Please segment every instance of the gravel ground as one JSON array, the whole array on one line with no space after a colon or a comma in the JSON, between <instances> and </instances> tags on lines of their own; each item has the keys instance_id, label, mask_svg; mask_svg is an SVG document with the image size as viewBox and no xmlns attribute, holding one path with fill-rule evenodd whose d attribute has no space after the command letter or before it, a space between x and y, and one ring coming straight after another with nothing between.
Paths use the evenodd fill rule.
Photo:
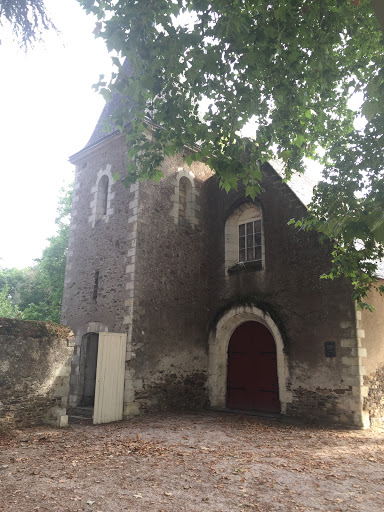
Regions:
<instances>
[{"instance_id":1,"label":"gravel ground","mask_svg":"<svg viewBox=\"0 0 384 512\"><path fill-rule=\"evenodd\" d=\"M14 431L0 439L0 510L9 512L50 511L76 511L99 512L137 511L165 512L194 511L220 512L235 511L283 511L351 511L380 512L384 510L384 429L379 428L363 431L296 425L258 417L215 412L149 415L125 422L96 426L77 424L65 429L42 427Z\"/></svg>"}]
</instances>

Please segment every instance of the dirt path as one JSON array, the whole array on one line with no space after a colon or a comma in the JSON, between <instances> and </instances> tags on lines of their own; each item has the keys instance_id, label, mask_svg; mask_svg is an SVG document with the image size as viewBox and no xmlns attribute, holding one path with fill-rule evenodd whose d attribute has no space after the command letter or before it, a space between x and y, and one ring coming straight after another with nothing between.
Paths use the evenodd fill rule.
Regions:
<instances>
[{"instance_id":1,"label":"dirt path","mask_svg":"<svg viewBox=\"0 0 384 512\"><path fill-rule=\"evenodd\" d=\"M0 440L0 510L10 512L69 512L76 511L99 512L138 511L164 512L195 511L214 512L283 511L349 511L382 512L384 508L384 429L364 431L351 431L283 424L276 421L253 417L211 412L199 414L175 414L148 416L121 423L98 426L74 425L65 430L42 427L17 431Z\"/></svg>"}]
</instances>

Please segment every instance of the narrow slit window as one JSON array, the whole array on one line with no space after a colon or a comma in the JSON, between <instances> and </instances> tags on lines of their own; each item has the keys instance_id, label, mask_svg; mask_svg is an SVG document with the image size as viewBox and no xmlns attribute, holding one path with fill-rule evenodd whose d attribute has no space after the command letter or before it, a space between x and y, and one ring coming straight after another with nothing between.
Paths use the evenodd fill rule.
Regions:
<instances>
[{"instance_id":1,"label":"narrow slit window","mask_svg":"<svg viewBox=\"0 0 384 512\"><path fill-rule=\"evenodd\" d=\"M108 176L104 175L99 181L97 195L96 213L101 216L106 215L107 211L108 195L109 181Z\"/></svg>"},{"instance_id":2,"label":"narrow slit window","mask_svg":"<svg viewBox=\"0 0 384 512\"><path fill-rule=\"evenodd\" d=\"M97 299L98 294L99 276L99 271L96 271L95 274L94 281L93 296L93 300L96 301Z\"/></svg>"}]
</instances>

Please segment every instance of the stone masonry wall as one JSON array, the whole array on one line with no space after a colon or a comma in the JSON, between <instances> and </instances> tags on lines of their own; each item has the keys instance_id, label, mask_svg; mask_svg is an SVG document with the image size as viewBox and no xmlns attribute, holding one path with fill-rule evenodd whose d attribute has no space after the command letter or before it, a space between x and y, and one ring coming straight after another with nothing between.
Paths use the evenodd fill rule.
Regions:
<instances>
[{"instance_id":1,"label":"stone masonry wall","mask_svg":"<svg viewBox=\"0 0 384 512\"><path fill-rule=\"evenodd\" d=\"M305 207L271 167L265 165L263 183L264 192L257 201L263 215L265 267L261 268L242 267L232 274L225 267L226 238L225 221L247 200L242 187L227 194L220 189L210 170L202 164L185 165L180 155L166 158L163 165L164 176L160 183L144 182L125 189L121 182L113 182L114 173L124 174L126 159L126 145L124 137L114 136L80 153L72 160L77 166L63 305L62 321L71 327L76 336L71 381L70 404L77 405L81 391L81 364L83 335L87 333L114 332L127 333L124 409L125 416L156 408L179 407L200 407L207 404L207 379L209 372L208 339L218 317L231 308L247 304L269 314L279 329L284 342L284 351L287 368L284 386L291 399L286 401L285 413L362 426L362 351L356 329L356 318L350 290L346 283L318 279L329 267L330 247L320 245L316 234L302 232L287 225L291 217L299 218L306 213ZM105 175L110 178L106 213L100 216L96 210L98 183ZM324 348L327 342L335 343L335 357L326 356Z\"/></svg>"},{"instance_id":2,"label":"stone masonry wall","mask_svg":"<svg viewBox=\"0 0 384 512\"><path fill-rule=\"evenodd\" d=\"M79 155L72 161L77 165L75 181L62 311L62 323L69 326L75 334L69 402L72 407L80 404L82 392L82 362L84 354L83 337L86 333L113 332L128 333L127 359L129 358L134 290L135 261L138 199L139 191L137 183L127 189L120 181L114 182L113 176L117 173L124 177L126 166L126 143L124 137L115 136ZM109 180L108 197L105 215L99 215L96 208L98 183L105 175ZM129 369L127 367L126 378L126 391L131 387Z\"/></svg>"},{"instance_id":3,"label":"stone masonry wall","mask_svg":"<svg viewBox=\"0 0 384 512\"><path fill-rule=\"evenodd\" d=\"M207 405L207 344L209 319L207 261L209 256L207 252L205 205L201 200L201 192L205 182L213 173L204 165L195 163L190 167L184 163L180 155L165 159L163 166L163 177L159 183L151 182L140 183L135 280L135 300L133 312L132 351L129 364L133 380L133 394L135 402L141 411L160 409L200 408ZM180 184L187 183L184 209L180 208Z\"/></svg>"},{"instance_id":4,"label":"stone masonry wall","mask_svg":"<svg viewBox=\"0 0 384 512\"><path fill-rule=\"evenodd\" d=\"M26 427L46 423L64 427L68 420L66 413L67 400L69 388L70 363L73 349L67 346L71 331L61 326L44 323L0 318L0 430L18 427Z\"/></svg>"},{"instance_id":5,"label":"stone masonry wall","mask_svg":"<svg viewBox=\"0 0 384 512\"><path fill-rule=\"evenodd\" d=\"M271 167L265 165L263 171L263 193L255 201L262 212L265 250L265 266L257 269L245 266L230 274L225 266L225 251L228 241L225 237L225 223L247 199L242 188L227 194L219 189L215 177L208 180L206 194L209 198L209 279L208 283L211 324L214 330L216 320L224 311L245 305L255 307L269 314L279 329L283 340L287 369L284 386L291 398L286 404L286 413L318 421L338 422L350 425L363 426L360 386L360 370L357 343L355 311L350 288L343 280L333 281L321 280L320 276L329 270L330 260L330 247L320 243L315 233L306 233L287 225L291 218L301 218L306 212L305 207ZM328 341L336 348L334 356L327 356L324 349Z\"/></svg>"}]
</instances>

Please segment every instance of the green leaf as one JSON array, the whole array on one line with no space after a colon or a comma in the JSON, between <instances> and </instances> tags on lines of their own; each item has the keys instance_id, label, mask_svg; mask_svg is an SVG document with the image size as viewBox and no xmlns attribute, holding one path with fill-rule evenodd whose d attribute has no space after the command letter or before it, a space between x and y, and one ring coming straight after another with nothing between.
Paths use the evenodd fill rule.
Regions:
<instances>
[{"instance_id":1,"label":"green leaf","mask_svg":"<svg viewBox=\"0 0 384 512\"><path fill-rule=\"evenodd\" d=\"M304 142L305 142L305 138L301 135L299 134L298 133L294 142L294 145L300 148L301 148Z\"/></svg>"},{"instance_id":2,"label":"green leaf","mask_svg":"<svg viewBox=\"0 0 384 512\"><path fill-rule=\"evenodd\" d=\"M289 150L284 150L286 151L281 151L278 155L278 157L282 159L286 164L287 162L292 155L292 152Z\"/></svg>"},{"instance_id":3,"label":"green leaf","mask_svg":"<svg viewBox=\"0 0 384 512\"><path fill-rule=\"evenodd\" d=\"M101 95L102 95L104 99L107 103L111 101L112 97L112 94L110 90L105 88L101 88L99 91Z\"/></svg>"}]
</instances>

